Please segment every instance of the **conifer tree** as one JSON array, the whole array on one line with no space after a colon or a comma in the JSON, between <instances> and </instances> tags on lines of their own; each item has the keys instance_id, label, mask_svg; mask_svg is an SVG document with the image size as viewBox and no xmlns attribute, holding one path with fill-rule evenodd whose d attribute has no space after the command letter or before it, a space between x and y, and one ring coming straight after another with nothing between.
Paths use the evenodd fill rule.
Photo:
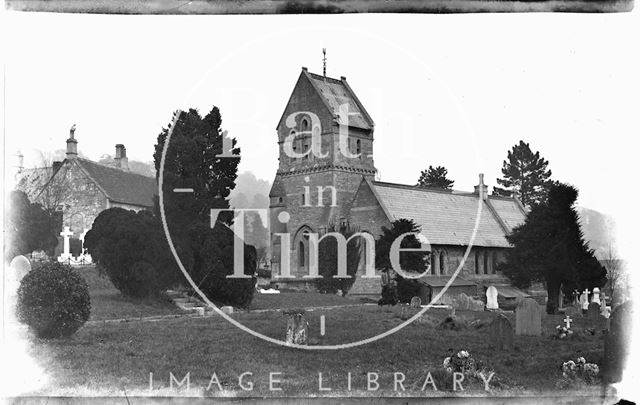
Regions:
<instances>
[{"instance_id":1,"label":"conifer tree","mask_svg":"<svg viewBox=\"0 0 640 405\"><path fill-rule=\"evenodd\" d=\"M514 246L506 253L506 261L500 264L498 270L510 278L516 287L527 288L534 282L545 282L548 296L547 313L556 313L560 289L561 287L566 295L577 289L581 291L586 288L602 287L606 281L606 271L594 256L594 251L588 247L579 224L579 218L574 206L579 191L572 186L560 183L553 183L549 188L547 200L534 206L522 225L516 227L506 239Z\"/></svg>"},{"instance_id":2,"label":"conifer tree","mask_svg":"<svg viewBox=\"0 0 640 405\"><path fill-rule=\"evenodd\" d=\"M514 145L508 153L507 161L503 161L502 173L504 178L497 179L497 183L504 188L495 187L494 192L499 195L512 195L516 197L526 206L531 206L541 202L544 200L545 195L551 173L547 168L549 162L542 158L537 150L534 154L530 149L529 144L521 140L518 145Z\"/></svg>"},{"instance_id":3,"label":"conifer tree","mask_svg":"<svg viewBox=\"0 0 640 405\"><path fill-rule=\"evenodd\" d=\"M454 181L446 178L448 171L445 167L439 166L435 167L435 168L430 165L428 170L422 170L417 186L427 188L450 189L453 187Z\"/></svg>"}]
</instances>

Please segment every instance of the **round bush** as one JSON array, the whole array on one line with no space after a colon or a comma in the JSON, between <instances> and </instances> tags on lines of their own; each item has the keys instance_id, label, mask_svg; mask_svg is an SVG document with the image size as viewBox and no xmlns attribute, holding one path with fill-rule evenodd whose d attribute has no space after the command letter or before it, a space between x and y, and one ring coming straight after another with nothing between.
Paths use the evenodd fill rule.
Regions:
<instances>
[{"instance_id":1,"label":"round bush","mask_svg":"<svg viewBox=\"0 0 640 405\"><path fill-rule=\"evenodd\" d=\"M30 272L22 279L18 292L17 314L20 321L30 327L39 338L51 338L69 336L78 330L89 318L91 306L87 283L84 278L69 266L56 262L46 262Z\"/></svg>"}]
</instances>

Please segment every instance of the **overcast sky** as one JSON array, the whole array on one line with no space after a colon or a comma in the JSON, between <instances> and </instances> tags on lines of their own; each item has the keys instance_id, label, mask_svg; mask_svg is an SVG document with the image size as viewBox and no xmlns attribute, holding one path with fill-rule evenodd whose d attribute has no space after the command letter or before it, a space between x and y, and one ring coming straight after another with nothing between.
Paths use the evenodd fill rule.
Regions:
<instances>
[{"instance_id":1,"label":"overcast sky","mask_svg":"<svg viewBox=\"0 0 640 405\"><path fill-rule=\"evenodd\" d=\"M480 171L493 186L509 148L522 138L549 160L554 179L572 183L580 189L579 205L620 216L625 205L617 196L619 191L635 187L636 155L640 85L636 40L640 35L637 13L609 14L362 15L316 16L117 16L8 13L6 27L11 31L6 69L6 154L21 149L28 166L35 164L35 149L47 151L64 148L70 126L77 123L78 148L91 159L113 152L115 143L125 143L130 159L150 161L158 131L169 122L173 109L195 107L206 113L214 104L221 108L224 128L237 138L242 149L241 170L248 170L271 182L277 167L276 126L303 65L316 74L322 72L322 47L327 47L328 76L345 77L375 121L374 159L383 181L415 184L421 170L431 165L445 165L458 190L472 190Z\"/></svg>"}]
</instances>

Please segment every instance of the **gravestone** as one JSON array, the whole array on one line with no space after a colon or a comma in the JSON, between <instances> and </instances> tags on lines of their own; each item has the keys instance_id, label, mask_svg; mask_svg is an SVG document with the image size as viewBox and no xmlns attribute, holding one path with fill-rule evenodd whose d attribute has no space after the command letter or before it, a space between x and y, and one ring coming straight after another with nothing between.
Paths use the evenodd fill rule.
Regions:
<instances>
[{"instance_id":1,"label":"gravestone","mask_svg":"<svg viewBox=\"0 0 640 405\"><path fill-rule=\"evenodd\" d=\"M461 293L456 296L454 303L455 308L459 310L468 310L469 308L469 303L470 297L463 293Z\"/></svg>"},{"instance_id":2,"label":"gravestone","mask_svg":"<svg viewBox=\"0 0 640 405\"><path fill-rule=\"evenodd\" d=\"M285 340L286 344L307 345L308 343L308 323L303 316L303 312L284 312L290 316L287 322L287 327Z\"/></svg>"},{"instance_id":3,"label":"gravestone","mask_svg":"<svg viewBox=\"0 0 640 405\"><path fill-rule=\"evenodd\" d=\"M518 335L541 336L541 326L542 310L535 300L528 298L524 298L518 305L516 309L516 334Z\"/></svg>"},{"instance_id":4,"label":"gravestone","mask_svg":"<svg viewBox=\"0 0 640 405\"><path fill-rule=\"evenodd\" d=\"M596 321L600 320L601 317L600 312L600 306L599 304L595 302L591 302L588 307L587 314L587 318L591 320Z\"/></svg>"},{"instance_id":5,"label":"gravestone","mask_svg":"<svg viewBox=\"0 0 640 405\"><path fill-rule=\"evenodd\" d=\"M31 271L31 265L29 260L25 256L19 255L12 259L10 264L11 276L12 279L18 286L24 276Z\"/></svg>"},{"instance_id":6,"label":"gravestone","mask_svg":"<svg viewBox=\"0 0 640 405\"><path fill-rule=\"evenodd\" d=\"M406 304L400 304L401 313L400 316L401 320L407 320L409 317L409 306Z\"/></svg>"},{"instance_id":7,"label":"gravestone","mask_svg":"<svg viewBox=\"0 0 640 405\"><path fill-rule=\"evenodd\" d=\"M629 301L613 309L610 319L610 325L609 330L605 338L603 368L603 377L606 383L615 383L622 380L622 373L626 364L630 346L632 342L631 337L633 318L633 303Z\"/></svg>"},{"instance_id":8,"label":"gravestone","mask_svg":"<svg viewBox=\"0 0 640 405\"><path fill-rule=\"evenodd\" d=\"M586 290L581 294L580 299L580 301L581 309L586 312L588 308L589 303L588 296L588 290L584 289Z\"/></svg>"},{"instance_id":9,"label":"gravestone","mask_svg":"<svg viewBox=\"0 0 640 405\"><path fill-rule=\"evenodd\" d=\"M600 289L596 287L596 288L593 289L593 296L591 302L594 303L601 304L600 297Z\"/></svg>"},{"instance_id":10,"label":"gravestone","mask_svg":"<svg viewBox=\"0 0 640 405\"><path fill-rule=\"evenodd\" d=\"M513 350L514 346L514 332L511 323L507 317L499 313L498 316L494 318L489 327L490 344L492 348L499 350Z\"/></svg>"},{"instance_id":11,"label":"gravestone","mask_svg":"<svg viewBox=\"0 0 640 405\"><path fill-rule=\"evenodd\" d=\"M232 314L233 312L233 307L229 306L222 306L221 309L222 312L226 314Z\"/></svg>"},{"instance_id":12,"label":"gravestone","mask_svg":"<svg viewBox=\"0 0 640 405\"><path fill-rule=\"evenodd\" d=\"M492 285L487 288L486 295L487 301L486 308L490 310L494 310L499 309L497 298L498 298L498 294L497 290L495 286Z\"/></svg>"},{"instance_id":13,"label":"gravestone","mask_svg":"<svg viewBox=\"0 0 640 405\"><path fill-rule=\"evenodd\" d=\"M411 300L411 304L410 302L411 308L418 309L421 307L422 302L420 297L414 296Z\"/></svg>"}]
</instances>

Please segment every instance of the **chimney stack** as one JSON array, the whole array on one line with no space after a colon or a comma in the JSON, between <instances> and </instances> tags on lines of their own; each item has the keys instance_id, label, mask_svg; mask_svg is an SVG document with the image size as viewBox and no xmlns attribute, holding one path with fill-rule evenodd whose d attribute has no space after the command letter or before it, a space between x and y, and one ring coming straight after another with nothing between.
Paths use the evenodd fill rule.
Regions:
<instances>
[{"instance_id":1,"label":"chimney stack","mask_svg":"<svg viewBox=\"0 0 640 405\"><path fill-rule=\"evenodd\" d=\"M66 150L66 158L69 159L75 159L77 156L77 145L78 141L75 139L74 134L76 129L76 125L75 124L71 127L70 132L70 137L67 139L66 144L67 145Z\"/></svg>"},{"instance_id":2,"label":"chimney stack","mask_svg":"<svg viewBox=\"0 0 640 405\"><path fill-rule=\"evenodd\" d=\"M115 160L116 167L120 169L125 171L129 171L128 160L127 156L126 155L126 149L124 145L122 144L116 144L116 151L114 160Z\"/></svg>"},{"instance_id":3,"label":"chimney stack","mask_svg":"<svg viewBox=\"0 0 640 405\"><path fill-rule=\"evenodd\" d=\"M474 194L478 194L482 199L482 200L486 200L488 197L488 192L487 187L484 183L484 174L480 172L479 177L479 184L475 186L474 187Z\"/></svg>"}]
</instances>

